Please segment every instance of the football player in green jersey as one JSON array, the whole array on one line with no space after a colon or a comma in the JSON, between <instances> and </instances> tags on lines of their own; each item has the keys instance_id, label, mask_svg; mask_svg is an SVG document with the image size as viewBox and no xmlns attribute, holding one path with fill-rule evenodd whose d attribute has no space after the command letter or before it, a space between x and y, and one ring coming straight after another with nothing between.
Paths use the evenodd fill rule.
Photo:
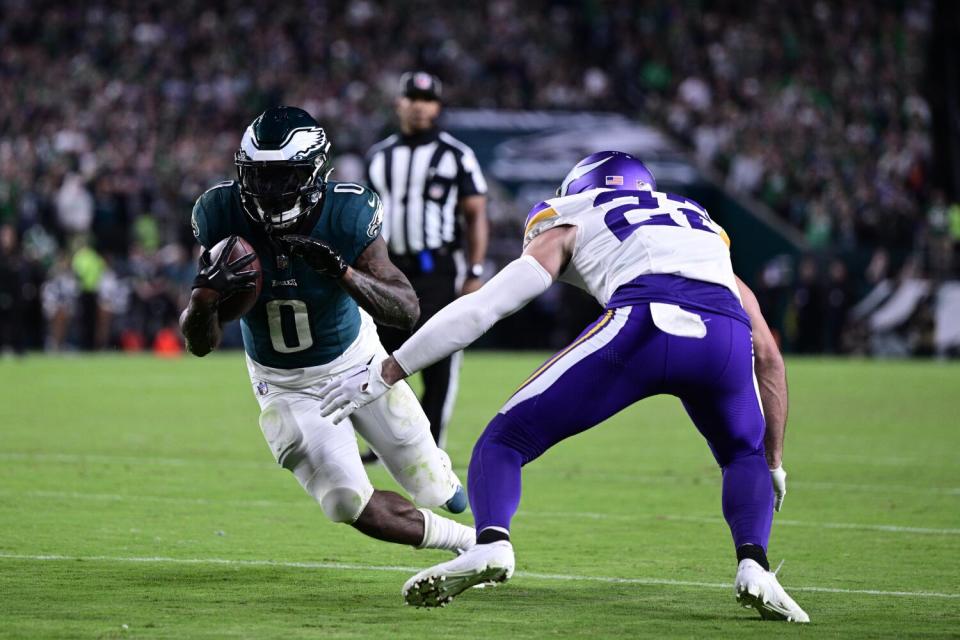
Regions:
<instances>
[{"instance_id":1,"label":"football player in green jersey","mask_svg":"<svg viewBox=\"0 0 960 640\"><path fill-rule=\"evenodd\" d=\"M318 391L330 377L357 365L386 357L372 320L410 330L420 314L416 295L404 275L388 260L386 245L380 237L382 209L378 196L360 185L330 181L330 143L324 130L306 111L288 106L265 110L246 130L235 158L239 180L222 183L202 194L193 208L192 225L204 253L188 306L180 317L189 352L202 357L218 346L223 332L216 305L224 296L254 285L244 259L230 265L227 250L212 261L208 250L224 238L237 235L250 242L261 262L262 290L253 307L240 320L251 384L261 408L260 427L279 465L291 471L331 521L347 523L373 538L424 548L465 549L474 544L474 530L418 507L397 493L373 489L360 460L355 432L365 439L397 481L418 505L460 512L466 507L466 496L446 454L432 441L428 421L410 388L403 384L338 426L320 415Z\"/></svg>"}]
</instances>

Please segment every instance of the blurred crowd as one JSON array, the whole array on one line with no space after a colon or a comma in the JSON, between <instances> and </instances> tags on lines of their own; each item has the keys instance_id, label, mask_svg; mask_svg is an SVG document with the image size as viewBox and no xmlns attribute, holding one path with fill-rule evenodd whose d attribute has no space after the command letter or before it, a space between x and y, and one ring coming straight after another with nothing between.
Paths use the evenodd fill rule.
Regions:
<instances>
[{"instance_id":1,"label":"blurred crowd","mask_svg":"<svg viewBox=\"0 0 960 640\"><path fill-rule=\"evenodd\" d=\"M729 189L761 201L804 234L813 250L891 249L920 253L924 271L940 278L957 272L960 241L960 206L930 185L930 108L920 90L932 12L928 2L731 2L489 0L485 3L396 2L363 0L280 3L263 0L90 0L82 3L6 0L0 9L0 348L174 348L175 321L194 268L188 215L194 199L207 187L233 174L232 158L242 131L254 115L273 103L299 104L330 127L337 155L354 160L390 126L397 79L402 71L425 67L445 80L445 102L460 107L614 110L659 123L689 144L699 161L717 171ZM802 265L788 270L799 293L810 280L827 287L841 268L829 262L818 272ZM832 340L816 338L817 351Z\"/></svg>"}]
</instances>

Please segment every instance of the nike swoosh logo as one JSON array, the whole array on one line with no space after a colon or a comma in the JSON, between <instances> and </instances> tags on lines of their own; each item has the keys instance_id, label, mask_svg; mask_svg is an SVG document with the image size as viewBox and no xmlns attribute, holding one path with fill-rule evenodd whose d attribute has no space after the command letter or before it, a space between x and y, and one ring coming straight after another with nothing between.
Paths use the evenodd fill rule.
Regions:
<instances>
[{"instance_id":1,"label":"nike swoosh logo","mask_svg":"<svg viewBox=\"0 0 960 640\"><path fill-rule=\"evenodd\" d=\"M376 198L372 196L368 202L368 207L369 205L372 209L374 207L376 202Z\"/></svg>"},{"instance_id":2,"label":"nike swoosh logo","mask_svg":"<svg viewBox=\"0 0 960 640\"><path fill-rule=\"evenodd\" d=\"M561 193L564 193L569 184L598 167L605 163L615 156L611 155L604 158L594 163L573 169L564 181L561 187Z\"/></svg>"}]
</instances>

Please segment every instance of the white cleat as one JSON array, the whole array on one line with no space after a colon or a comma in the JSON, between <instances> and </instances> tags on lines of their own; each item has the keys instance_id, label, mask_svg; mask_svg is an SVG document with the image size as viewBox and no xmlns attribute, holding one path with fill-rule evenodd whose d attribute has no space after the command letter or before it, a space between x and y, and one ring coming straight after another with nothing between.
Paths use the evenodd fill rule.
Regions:
<instances>
[{"instance_id":1,"label":"white cleat","mask_svg":"<svg viewBox=\"0 0 960 640\"><path fill-rule=\"evenodd\" d=\"M443 607L459 594L473 586L502 583L513 575L515 562L512 544L508 541L502 540L491 543L476 545L454 559L423 570L409 579L403 586L402 593L406 604L422 607Z\"/></svg>"},{"instance_id":2,"label":"white cleat","mask_svg":"<svg viewBox=\"0 0 960 640\"><path fill-rule=\"evenodd\" d=\"M784 620L789 622L808 623L810 618L785 591L779 582L774 572L767 571L754 560L744 559L739 564L734 586L736 598L743 608L755 608L764 620Z\"/></svg>"}]
</instances>

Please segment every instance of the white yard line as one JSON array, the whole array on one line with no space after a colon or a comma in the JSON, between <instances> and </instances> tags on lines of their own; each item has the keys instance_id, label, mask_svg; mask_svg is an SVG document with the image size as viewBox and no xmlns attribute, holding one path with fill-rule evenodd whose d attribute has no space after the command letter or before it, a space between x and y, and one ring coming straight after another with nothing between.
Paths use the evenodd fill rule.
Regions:
<instances>
[{"instance_id":1,"label":"white yard line","mask_svg":"<svg viewBox=\"0 0 960 640\"><path fill-rule=\"evenodd\" d=\"M148 496L121 494L29 490L23 491L0 489L0 496L23 497L33 499L79 500L111 502L156 503L175 505L195 505L206 506L219 504L251 508L315 508L314 503L305 496L301 499L281 500L214 499L204 498L184 498L164 496ZM662 521L687 522L725 525L725 521L719 517L661 514L614 513L563 511L534 511L520 510L515 517L522 519L526 517L599 520L632 522L643 521ZM960 535L960 528L937 528L879 524L810 521L785 519L775 515L774 524L780 526L846 530L855 530L925 535Z\"/></svg>"},{"instance_id":2,"label":"white yard line","mask_svg":"<svg viewBox=\"0 0 960 640\"><path fill-rule=\"evenodd\" d=\"M105 556L74 556L47 554L43 555L32 555L0 553L0 559L37 562L66 561L179 564L188 565L213 565L259 567L277 567L302 569L372 571L413 573L420 571L419 567L320 562L295 562L264 560L249 560L214 558L129 557ZM631 584L653 586L659 585L719 589L732 589L732 583L722 583L689 581L655 578L630 578L567 574L547 574L520 571L516 573L515 577L554 581L583 581L618 584ZM791 586L789 590L825 593L901 597L960 599L960 594L922 591L895 591L864 589L850 589L814 586Z\"/></svg>"}]
</instances>

